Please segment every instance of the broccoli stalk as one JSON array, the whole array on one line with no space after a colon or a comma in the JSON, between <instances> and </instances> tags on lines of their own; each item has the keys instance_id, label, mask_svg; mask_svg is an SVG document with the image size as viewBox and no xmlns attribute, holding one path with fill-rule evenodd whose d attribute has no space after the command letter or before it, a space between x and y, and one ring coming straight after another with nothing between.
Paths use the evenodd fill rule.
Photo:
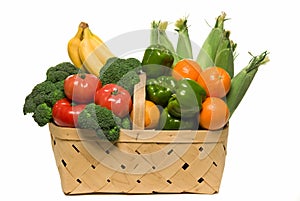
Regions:
<instances>
[{"instance_id":1,"label":"broccoli stalk","mask_svg":"<svg viewBox=\"0 0 300 201\"><path fill-rule=\"evenodd\" d=\"M81 128L87 129L91 129L95 130L98 137L102 139L106 139L109 141L115 141L119 138L120 128L118 124L116 122L113 114L112 111L107 109L107 108L99 106L94 103L89 103L91 104L86 105L85 109L79 114L78 119L78 126Z\"/></svg>"},{"instance_id":2,"label":"broccoli stalk","mask_svg":"<svg viewBox=\"0 0 300 201\"><path fill-rule=\"evenodd\" d=\"M23 114L25 115L31 113L33 114L33 118L36 123L41 127L52 121L52 108L55 103L60 99L65 98L64 89L64 81L69 75L78 73L78 68L68 62L63 62L48 69L46 75L46 80L42 82L37 84L32 90L30 94L26 96L24 105L23 106Z\"/></svg>"}]
</instances>

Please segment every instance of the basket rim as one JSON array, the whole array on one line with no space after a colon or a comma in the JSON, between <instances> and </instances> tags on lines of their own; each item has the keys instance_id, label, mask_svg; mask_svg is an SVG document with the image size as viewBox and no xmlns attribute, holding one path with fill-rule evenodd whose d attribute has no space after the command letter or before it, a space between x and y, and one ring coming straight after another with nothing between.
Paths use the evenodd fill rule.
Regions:
<instances>
[{"instance_id":1,"label":"basket rim","mask_svg":"<svg viewBox=\"0 0 300 201\"><path fill-rule=\"evenodd\" d=\"M229 125L228 123L223 129L211 131L209 130L133 130L121 129L119 138L117 142L120 143L183 143L218 143L226 141L228 137ZM94 141L96 140L101 141L96 135L95 130L76 128L62 127L57 125L53 123L49 123L49 129L52 135L56 138L63 140L86 141ZM84 137L82 136L84 132Z\"/></svg>"}]
</instances>

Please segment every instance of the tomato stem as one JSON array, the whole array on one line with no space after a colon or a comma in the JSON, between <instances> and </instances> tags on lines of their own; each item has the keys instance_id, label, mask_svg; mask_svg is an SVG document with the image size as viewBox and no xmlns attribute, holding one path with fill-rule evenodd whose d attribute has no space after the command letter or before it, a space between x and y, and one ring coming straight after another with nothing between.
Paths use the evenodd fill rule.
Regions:
<instances>
[{"instance_id":1,"label":"tomato stem","mask_svg":"<svg viewBox=\"0 0 300 201\"><path fill-rule=\"evenodd\" d=\"M79 72L79 76L81 79L85 79L86 77L86 73L82 72L80 74Z\"/></svg>"},{"instance_id":2,"label":"tomato stem","mask_svg":"<svg viewBox=\"0 0 300 201\"><path fill-rule=\"evenodd\" d=\"M114 88L112 92L111 91L111 95L115 95L119 94L118 88Z\"/></svg>"}]
</instances>

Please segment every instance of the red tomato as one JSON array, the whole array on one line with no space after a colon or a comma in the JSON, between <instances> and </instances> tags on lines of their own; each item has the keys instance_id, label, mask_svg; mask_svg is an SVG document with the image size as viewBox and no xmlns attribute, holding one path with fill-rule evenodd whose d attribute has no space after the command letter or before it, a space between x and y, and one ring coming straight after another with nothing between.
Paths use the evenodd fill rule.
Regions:
<instances>
[{"instance_id":1,"label":"red tomato","mask_svg":"<svg viewBox=\"0 0 300 201\"><path fill-rule=\"evenodd\" d=\"M82 104L80 105L72 106L70 100L66 98L63 98L55 103L52 109L52 113L53 119L56 124L60 126L67 127L76 127L78 119L78 117L80 113L85 107L86 106Z\"/></svg>"},{"instance_id":2,"label":"red tomato","mask_svg":"<svg viewBox=\"0 0 300 201\"><path fill-rule=\"evenodd\" d=\"M98 89L102 87L102 84L98 77L92 74L78 74L74 75L71 75L66 78L64 82L64 91L67 97L77 103L86 104L92 102L94 99L95 93Z\"/></svg>"},{"instance_id":3,"label":"red tomato","mask_svg":"<svg viewBox=\"0 0 300 201\"><path fill-rule=\"evenodd\" d=\"M132 101L130 93L122 87L115 84L107 84L97 91L95 97L95 104L105 107L110 110L117 116L122 118L123 117L129 114L132 109Z\"/></svg>"}]
</instances>

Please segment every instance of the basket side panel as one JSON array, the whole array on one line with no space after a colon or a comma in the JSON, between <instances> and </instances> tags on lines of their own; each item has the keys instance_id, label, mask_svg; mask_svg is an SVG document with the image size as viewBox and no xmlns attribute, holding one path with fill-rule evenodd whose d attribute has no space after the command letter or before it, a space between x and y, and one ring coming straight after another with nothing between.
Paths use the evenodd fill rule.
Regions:
<instances>
[{"instance_id":1,"label":"basket side panel","mask_svg":"<svg viewBox=\"0 0 300 201\"><path fill-rule=\"evenodd\" d=\"M107 157L113 157L119 169L114 169L104 165L105 157L102 162L94 158L89 152L83 144L84 142L80 140L65 139L57 138L51 132L52 145L61 180L62 189L65 194L111 193L143 194L156 192L161 193L183 193L181 192L212 194L218 192L221 182L223 171L225 166L226 148L226 141L215 143L197 143L187 144L181 143L177 144L153 143L133 143L119 142L114 146L118 148L109 147ZM117 149L136 157L126 157L121 160L117 159ZM140 168L138 172L132 173L136 168ZM123 159L128 161L128 163L124 163ZM143 169L144 173L139 174ZM99 151L108 151L102 149Z\"/></svg>"}]
</instances>

